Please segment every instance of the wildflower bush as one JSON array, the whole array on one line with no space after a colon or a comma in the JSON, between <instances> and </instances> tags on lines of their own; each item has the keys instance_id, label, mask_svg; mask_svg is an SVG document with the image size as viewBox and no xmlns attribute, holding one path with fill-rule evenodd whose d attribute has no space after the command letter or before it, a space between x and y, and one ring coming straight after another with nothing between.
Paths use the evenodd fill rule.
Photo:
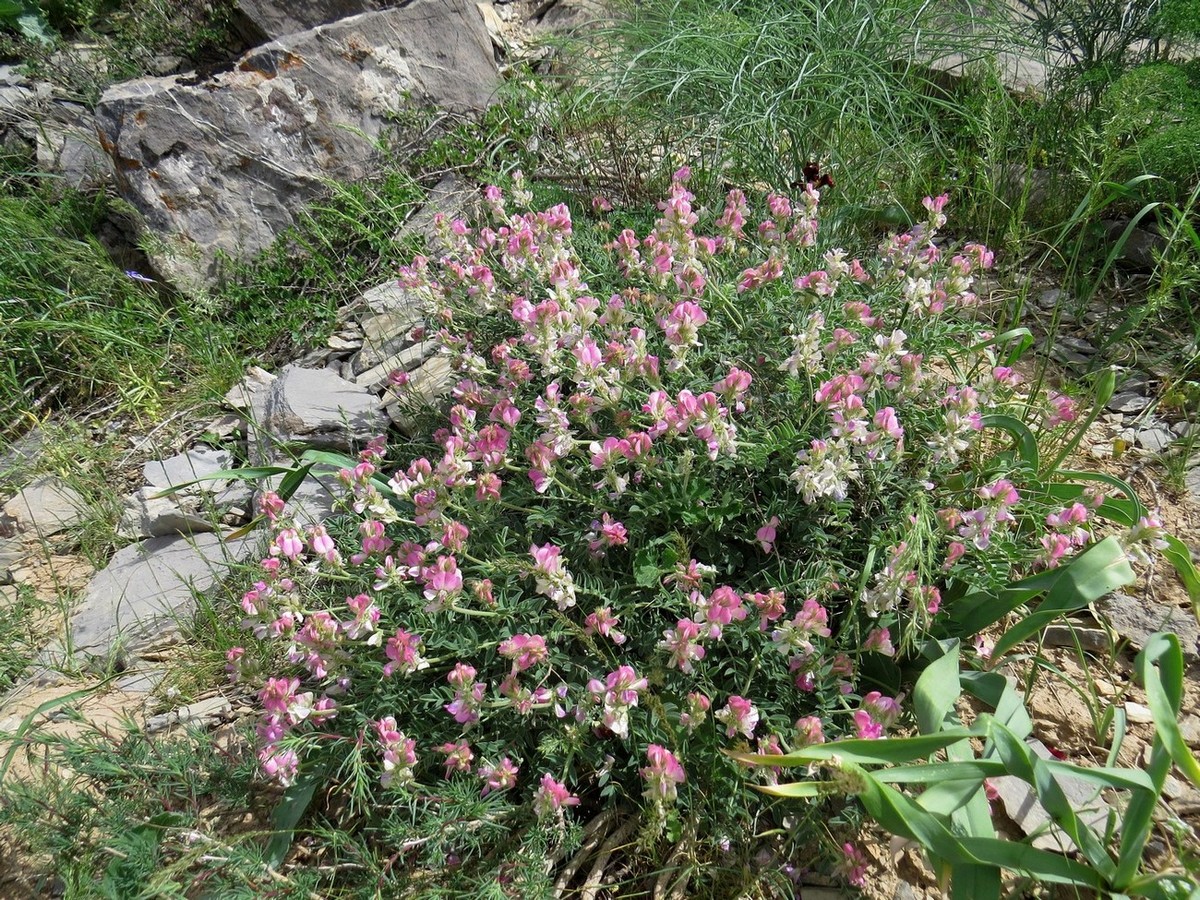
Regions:
<instances>
[{"instance_id":1,"label":"wildflower bush","mask_svg":"<svg viewBox=\"0 0 1200 900\"><path fill-rule=\"evenodd\" d=\"M999 597L1017 575L1053 577L1092 555L1098 517L1126 502L1039 474L1038 444L1067 446L1080 423L1070 398L1027 396L1001 349L1021 344L1022 332L992 337L972 286L993 255L978 243L951 250L938 236L947 198L926 198L922 224L887 239L870 260L820 245L818 189L752 202L737 189L714 211L699 209L681 169L654 219L594 200L597 221L579 227L564 204L531 212L532 196L519 180L510 196L488 187L482 222L439 221L444 255L403 268L399 283L422 303L458 375L448 410L425 453L390 462L382 438L343 465L340 513L321 527L299 528L278 493L260 500L274 534L258 580L241 601L250 642L229 652L229 674L258 690L260 766L300 809L320 789L324 809L373 832L397 854L392 871L481 866L529 897L580 839L578 825L605 809L622 809L630 871L652 872L677 845L690 847L670 865L701 868L705 879L786 878L819 841L838 853L830 821L853 814L832 797L797 814L789 836L772 802L744 788L776 779L778 769L748 767L723 751L779 754L843 736L878 739L904 725L902 664L928 635L951 631L968 640L1017 604L980 616L980 597ZM1162 536L1152 517L1133 515L1129 532L1102 542L1126 573L1122 546L1137 554Z\"/></svg>"}]
</instances>

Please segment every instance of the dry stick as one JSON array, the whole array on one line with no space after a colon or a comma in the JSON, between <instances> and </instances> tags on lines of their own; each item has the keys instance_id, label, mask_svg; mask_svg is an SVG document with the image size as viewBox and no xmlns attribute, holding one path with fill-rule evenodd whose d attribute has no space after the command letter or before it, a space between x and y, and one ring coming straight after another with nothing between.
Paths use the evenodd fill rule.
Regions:
<instances>
[{"instance_id":1,"label":"dry stick","mask_svg":"<svg viewBox=\"0 0 1200 900\"><path fill-rule=\"evenodd\" d=\"M664 868L656 880L652 892L652 900L664 900L668 896L667 889L672 877L678 874L678 869L674 866L675 862L682 854L684 845L688 840L687 836L678 842L665 863ZM676 883L676 891L678 886Z\"/></svg>"},{"instance_id":2,"label":"dry stick","mask_svg":"<svg viewBox=\"0 0 1200 900\"><path fill-rule=\"evenodd\" d=\"M554 888L554 897L562 897L567 886L594 849L598 846L608 832L611 820L615 817L617 810L613 808L604 811L598 815L590 822L585 831L584 840L580 849L562 869L555 881Z\"/></svg>"},{"instance_id":3,"label":"dry stick","mask_svg":"<svg viewBox=\"0 0 1200 900\"><path fill-rule=\"evenodd\" d=\"M594 900L600 889L604 871L614 851L620 847L637 823L637 818L630 818L612 834L602 847L582 889L581 900Z\"/></svg>"}]
</instances>

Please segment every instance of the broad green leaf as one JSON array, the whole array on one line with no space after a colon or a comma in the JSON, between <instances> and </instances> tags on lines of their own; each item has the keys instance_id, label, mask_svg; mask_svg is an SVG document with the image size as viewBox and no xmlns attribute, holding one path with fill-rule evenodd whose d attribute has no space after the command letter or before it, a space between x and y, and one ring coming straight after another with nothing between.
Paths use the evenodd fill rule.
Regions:
<instances>
[{"instance_id":1,"label":"broad green leaf","mask_svg":"<svg viewBox=\"0 0 1200 900\"><path fill-rule=\"evenodd\" d=\"M307 810L322 779L313 774L302 778L288 788L272 813L273 833L266 848L265 861L272 869L277 869L283 863L292 844L295 830Z\"/></svg>"},{"instance_id":2,"label":"broad green leaf","mask_svg":"<svg viewBox=\"0 0 1200 900\"><path fill-rule=\"evenodd\" d=\"M1200 788L1200 765L1190 750L1179 728L1178 719L1181 707L1184 666L1178 636L1171 633L1158 633L1150 638L1134 663L1146 690L1157 734L1172 761L1193 784Z\"/></svg>"},{"instance_id":3,"label":"broad green leaf","mask_svg":"<svg viewBox=\"0 0 1200 900\"><path fill-rule=\"evenodd\" d=\"M852 764L899 764L925 758L954 743L973 737L983 737L986 733L983 728L973 726L940 732L935 735L925 735L903 738L871 739L849 739L805 747L784 755L778 755L726 752L731 758L748 764L790 767L803 766L836 758Z\"/></svg>"},{"instance_id":4,"label":"broad green leaf","mask_svg":"<svg viewBox=\"0 0 1200 900\"><path fill-rule=\"evenodd\" d=\"M1060 568L1060 577L1036 610L1009 629L996 643L992 652L992 659L996 660L1013 647L1036 634L1049 623L1064 614L1085 607L1090 603L1135 580L1135 575L1116 536L1109 536Z\"/></svg>"},{"instance_id":5,"label":"broad green leaf","mask_svg":"<svg viewBox=\"0 0 1200 900\"><path fill-rule=\"evenodd\" d=\"M1115 867L1105 848L1092 831L1080 821L1064 791L1055 779L1051 771L1026 743L993 719L992 738L993 745L1010 773L1033 786L1039 802L1045 811L1076 845L1093 868L1107 879L1114 873Z\"/></svg>"},{"instance_id":6,"label":"broad green leaf","mask_svg":"<svg viewBox=\"0 0 1200 900\"><path fill-rule=\"evenodd\" d=\"M972 781L981 783L984 778L1004 776L1007 772L1000 760L971 760L941 761L887 768L873 773L882 783L911 783L936 785L943 782Z\"/></svg>"},{"instance_id":7,"label":"broad green leaf","mask_svg":"<svg viewBox=\"0 0 1200 900\"><path fill-rule=\"evenodd\" d=\"M1186 590L1193 605L1193 609L1200 618L1200 575L1192 561L1189 549L1180 539L1172 535L1165 535L1166 547L1161 553L1169 561L1177 573Z\"/></svg>"},{"instance_id":8,"label":"broad green leaf","mask_svg":"<svg viewBox=\"0 0 1200 900\"><path fill-rule=\"evenodd\" d=\"M1016 441L1018 453L1025 465L1035 472L1039 470L1039 452L1037 438L1025 423L1014 417L1002 414L989 414L982 417L983 427L994 427L1009 432Z\"/></svg>"},{"instance_id":9,"label":"broad green leaf","mask_svg":"<svg viewBox=\"0 0 1200 900\"><path fill-rule=\"evenodd\" d=\"M927 666L918 679L913 690L914 709L920 731L924 734L932 734L942 729L948 714L952 712L961 692L959 677L960 666L959 643L956 639L943 644L943 654Z\"/></svg>"}]
</instances>

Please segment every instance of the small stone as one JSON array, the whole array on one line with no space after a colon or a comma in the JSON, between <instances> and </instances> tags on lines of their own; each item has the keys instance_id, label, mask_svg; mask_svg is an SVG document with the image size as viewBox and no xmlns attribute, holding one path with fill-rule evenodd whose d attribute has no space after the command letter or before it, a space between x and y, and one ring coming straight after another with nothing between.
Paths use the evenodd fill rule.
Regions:
<instances>
[{"instance_id":1,"label":"small stone","mask_svg":"<svg viewBox=\"0 0 1200 900\"><path fill-rule=\"evenodd\" d=\"M1104 696L1113 696L1116 692L1116 688L1112 683L1105 679L1101 678L1095 678L1094 682L1097 692Z\"/></svg>"},{"instance_id":2,"label":"small stone","mask_svg":"<svg viewBox=\"0 0 1200 900\"><path fill-rule=\"evenodd\" d=\"M1192 714L1183 717L1179 723L1179 727L1184 740L1191 749L1200 749L1200 716Z\"/></svg>"},{"instance_id":3,"label":"small stone","mask_svg":"<svg viewBox=\"0 0 1200 900\"><path fill-rule=\"evenodd\" d=\"M1179 779L1168 773L1164 781L1163 788L1163 795L1170 800L1175 800L1183 796L1187 790L1187 786Z\"/></svg>"},{"instance_id":4,"label":"small stone","mask_svg":"<svg viewBox=\"0 0 1200 900\"><path fill-rule=\"evenodd\" d=\"M33 570L25 566L20 566L9 569L9 576L12 584L20 585L29 582L33 575Z\"/></svg>"},{"instance_id":5,"label":"small stone","mask_svg":"<svg viewBox=\"0 0 1200 900\"><path fill-rule=\"evenodd\" d=\"M19 588L14 585L2 585L0 588L0 604L5 606L17 602L19 595Z\"/></svg>"},{"instance_id":6,"label":"small stone","mask_svg":"<svg viewBox=\"0 0 1200 900\"><path fill-rule=\"evenodd\" d=\"M1083 356L1092 356L1097 352L1095 347L1087 341L1070 335L1061 335L1056 338L1055 342L1056 346L1065 348Z\"/></svg>"},{"instance_id":7,"label":"small stone","mask_svg":"<svg viewBox=\"0 0 1200 900\"><path fill-rule=\"evenodd\" d=\"M1053 309L1061 304L1070 300L1070 295L1064 290L1057 288L1053 288L1041 292L1038 296L1036 301L1039 307L1043 309Z\"/></svg>"},{"instance_id":8,"label":"small stone","mask_svg":"<svg viewBox=\"0 0 1200 900\"><path fill-rule=\"evenodd\" d=\"M360 339L348 339L336 334L330 336L327 342L327 346L331 349L338 351L353 351L358 349L362 343Z\"/></svg>"},{"instance_id":9,"label":"small stone","mask_svg":"<svg viewBox=\"0 0 1200 900\"><path fill-rule=\"evenodd\" d=\"M1153 722L1153 718L1150 708L1144 705L1130 701L1126 701L1124 705L1127 717L1130 722L1137 724L1148 724Z\"/></svg>"},{"instance_id":10,"label":"small stone","mask_svg":"<svg viewBox=\"0 0 1200 900\"><path fill-rule=\"evenodd\" d=\"M1088 449L1089 456L1097 460L1113 458L1114 454L1112 443L1099 443L1091 445Z\"/></svg>"},{"instance_id":11,"label":"small stone","mask_svg":"<svg viewBox=\"0 0 1200 900\"><path fill-rule=\"evenodd\" d=\"M1138 431L1136 440L1139 446L1151 453L1160 453L1172 444L1175 438L1169 428L1162 426L1155 427Z\"/></svg>"},{"instance_id":12,"label":"small stone","mask_svg":"<svg viewBox=\"0 0 1200 900\"><path fill-rule=\"evenodd\" d=\"M152 734L178 724L210 725L230 714L232 706L227 699L217 695L168 712L153 716L147 719L145 729L147 733Z\"/></svg>"},{"instance_id":13,"label":"small stone","mask_svg":"<svg viewBox=\"0 0 1200 900\"><path fill-rule=\"evenodd\" d=\"M248 410L255 406L255 400L260 397L265 398L267 390L277 377L257 366L251 366L247 371L247 375L225 395L224 400L225 404L234 410Z\"/></svg>"},{"instance_id":14,"label":"small stone","mask_svg":"<svg viewBox=\"0 0 1200 900\"><path fill-rule=\"evenodd\" d=\"M1049 625L1043 633L1043 640L1046 645L1052 647L1066 647L1075 648L1077 640L1083 650L1095 653L1106 653L1109 649L1110 641L1107 633L1102 629L1063 625Z\"/></svg>"},{"instance_id":15,"label":"small stone","mask_svg":"<svg viewBox=\"0 0 1200 900\"><path fill-rule=\"evenodd\" d=\"M152 693L162 681L166 674L162 669L152 669L144 671L135 671L124 676L116 682L116 688L126 693Z\"/></svg>"},{"instance_id":16,"label":"small stone","mask_svg":"<svg viewBox=\"0 0 1200 900\"><path fill-rule=\"evenodd\" d=\"M1106 405L1107 409L1116 412L1130 414L1142 411L1150 404L1150 399L1142 394L1130 391L1125 391L1114 395Z\"/></svg>"}]
</instances>

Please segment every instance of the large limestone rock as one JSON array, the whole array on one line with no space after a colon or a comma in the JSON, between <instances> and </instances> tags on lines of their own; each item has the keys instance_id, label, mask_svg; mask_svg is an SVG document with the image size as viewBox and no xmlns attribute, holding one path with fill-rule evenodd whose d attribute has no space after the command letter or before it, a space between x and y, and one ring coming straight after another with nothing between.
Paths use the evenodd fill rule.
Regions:
<instances>
[{"instance_id":1,"label":"large limestone rock","mask_svg":"<svg viewBox=\"0 0 1200 900\"><path fill-rule=\"evenodd\" d=\"M184 289L201 290L218 274L218 253L244 259L267 246L290 223L299 207L319 193L326 178L358 179L369 173L387 117L407 104L426 103L461 111L482 109L491 100L499 79L488 37L477 9L469 0L415 0L404 7L363 14L278 39L249 52L229 71L202 82L174 76L142 79L114 86L102 98L95 113L102 144L114 161L119 192L137 208L160 241L151 258L162 274Z\"/></svg>"},{"instance_id":2,"label":"large limestone rock","mask_svg":"<svg viewBox=\"0 0 1200 900\"><path fill-rule=\"evenodd\" d=\"M372 0L285 0L237 0L233 8L241 29L252 43L259 43L313 28L317 26L397 4Z\"/></svg>"}]
</instances>

